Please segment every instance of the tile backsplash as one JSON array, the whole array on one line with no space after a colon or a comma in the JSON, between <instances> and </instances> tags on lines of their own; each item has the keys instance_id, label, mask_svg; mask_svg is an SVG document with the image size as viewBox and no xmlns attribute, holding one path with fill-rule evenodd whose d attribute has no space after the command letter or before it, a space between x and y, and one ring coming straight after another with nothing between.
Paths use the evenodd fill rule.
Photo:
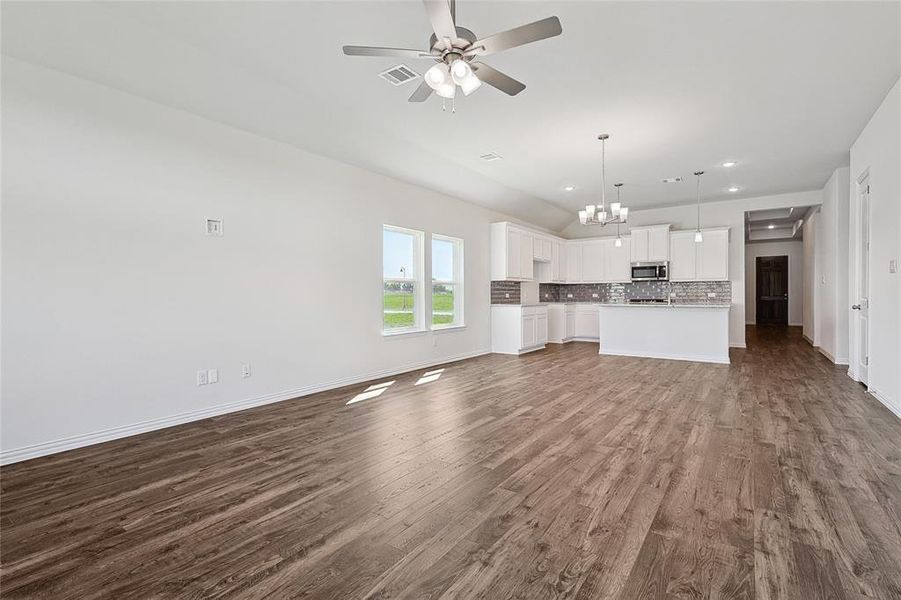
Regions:
<instances>
[{"instance_id":1,"label":"tile backsplash","mask_svg":"<svg viewBox=\"0 0 901 600\"><path fill-rule=\"evenodd\" d=\"M631 299L647 298L666 299L669 293L673 293L672 301L682 303L725 304L731 303L731 282L645 282L598 284L539 284L539 297L542 302L626 302Z\"/></svg>"},{"instance_id":2,"label":"tile backsplash","mask_svg":"<svg viewBox=\"0 0 901 600\"><path fill-rule=\"evenodd\" d=\"M520 282L497 281L491 281L491 304L519 304L521 301L521 286Z\"/></svg>"}]
</instances>

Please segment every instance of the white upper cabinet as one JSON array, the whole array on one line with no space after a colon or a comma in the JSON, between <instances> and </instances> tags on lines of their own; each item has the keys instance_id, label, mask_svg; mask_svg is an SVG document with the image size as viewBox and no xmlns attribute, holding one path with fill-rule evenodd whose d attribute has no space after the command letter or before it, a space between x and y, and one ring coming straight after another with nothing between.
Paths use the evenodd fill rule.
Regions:
<instances>
[{"instance_id":1,"label":"white upper cabinet","mask_svg":"<svg viewBox=\"0 0 901 600\"><path fill-rule=\"evenodd\" d=\"M602 282L604 279L604 254L605 240L592 240L581 243L582 249L582 266L581 281L588 283Z\"/></svg>"},{"instance_id":2,"label":"white upper cabinet","mask_svg":"<svg viewBox=\"0 0 901 600\"><path fill-rule=\"evenodd\" d=\"M533 241L531 233L505 222L491 224L491 237L490 250L491 280L497 281L506 280L520 281L533 279Z\"/></svg>"},{"instance_id":3,"label":"white upper cabinet","mask_svg":"<svg viewBox=\"0 0 901 600\"><path fill-rule=\"evenodd\" d=\"M650 227L633 228L630 232L631 236L631 262L646 262L665 261L670 259L670 238L669 224Z\"/></svg>"},{"instance_id":4,"label":"white upper cabinet","mask_svg":"<svg viewBox=\"0 0 901 600\"><path fill-rule=\"evenodd\" d=\"M540 236L534 236L533 247L533 253L532 255L535 261L550 262L552 258L552 240L546 237Z\"/></svg>"},{"instance_id":5,"label":"white upper cabinet","mask_svg":"<svg viewBox=\"0 0 901 600\"><path fill-rule=\"evenodd\" d=\"M566 266L566 273L565 280L569 283L580 283L583 281L582 276L582 242L569 242L565 244Z\"/></svg>"},{"instance_id":6,"label":"white upper cabinet","mask_svg":"<svg viewBox=\"0 0 901 600\"><path fill-rule=\"evenodd\" d=\"M671 281L694 281L696 278L696 244L694 241L694 231L674 231L670 233L670 269L669 276Z\"/></svg>"},{"instance_id":7,"label":"white upper cabinet","mask_svg":"<svg viewBox=\"0 0 901 600\"><path fill-rule=\"evenodd\" d=\"M696 279L700 281L724 281L729 279L728 269L729 229L702 230L703 241L697 245Z\"/></svg>"},{"instance_id":8,"label":"white upper cabinet","mask_svg":"<svg viewBox=\"0 0 901 600\"><path fill-rule=\"evenodd\" d=\"M729 242L729 228L718 228L716 229L702 229L702 235L703 241L699 243L694 241L695 231L675 231L670 233L670 281L723 281L728 280Z\"/></svg>"},{"instance_id":9,"label":"white upper cabinet","mask_svg":"<svg viewBox=\"0 0 901 600\"><path fill-rule=\"evenodd\" d=\"M604 266L603 281L613 283L626 283L631 281L631 253L632 239L628 236L621 238L621 246L617 248L615 239L604 240L603 246Z\"/></svg>"},{"instance_id":10,"label":"white upper cabinet","mask_svg":"<svg viewBox=\"0 0 901 600\"><path fill-rule=\"evenodd\" d=\"M648 229L648 257L647 261L666 261L670 259L670 247L669 240L670 234L669 225Z\"/></svg>"}]
</instances>

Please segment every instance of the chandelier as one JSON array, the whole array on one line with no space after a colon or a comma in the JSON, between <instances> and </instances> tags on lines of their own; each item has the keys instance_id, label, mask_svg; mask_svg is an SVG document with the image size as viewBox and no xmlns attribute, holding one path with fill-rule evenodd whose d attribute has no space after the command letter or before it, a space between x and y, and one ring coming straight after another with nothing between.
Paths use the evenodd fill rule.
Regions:
<instances>
[{"instance_id":1,"label":"chandelier","mask_svg":"<svg viewBox=\"0 0 901 600\"><path fill-rule=\"evenodd\" d=\"M604 226L610 224L617 224L626 223L628 214L628 208L622 206L620 201L611 203L609 207L609 212L606 203L605 142L609 138L609 134L602 134L597 137L602 143L602 168L601 173L602 177L601 204L597 205L592 204L586 205L584 209L578 211L579 220L582 225L597 225Z\"/></svg>"}]
</instances>

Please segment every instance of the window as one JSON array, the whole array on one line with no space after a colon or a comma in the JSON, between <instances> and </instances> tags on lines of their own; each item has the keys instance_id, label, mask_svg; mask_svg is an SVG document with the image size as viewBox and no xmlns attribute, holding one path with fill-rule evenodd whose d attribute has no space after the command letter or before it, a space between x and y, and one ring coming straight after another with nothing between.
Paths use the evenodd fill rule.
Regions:
<instances>
[{"instance_id":1,"label":"window","mask_svg":"<svg viewBox=\"0 0 901 600\"><path fill-rule=\"evenodd\" d=\"M436 329L463 325L463 240L440 235L433 235L431 243L432 255L432 327Z\"/></svg>"},{"instance_id":2,"label":"window","mask_svg":"<svg viewBox=\"0 0 901 600\"><path fill-rule=\"evenodd\" d=\"M423 232L389 226L383 227L383 333L398 333L425 329L423 315Z\"/></svg>"}]
</instances>

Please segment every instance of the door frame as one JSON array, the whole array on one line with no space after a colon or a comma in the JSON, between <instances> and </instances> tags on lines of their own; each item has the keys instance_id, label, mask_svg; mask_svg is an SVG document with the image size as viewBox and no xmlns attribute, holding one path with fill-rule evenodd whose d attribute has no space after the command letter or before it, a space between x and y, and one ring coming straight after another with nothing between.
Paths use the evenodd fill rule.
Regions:
<instances>
[{"instance_id":1,"label":"door frame","mask_svg":"<svg viewBox=\"0 0 901 600\"><path fill-rule=\"evenodd\" d=\"M858 303L860 296L859 292L863 275L863 268L871 275L871 258L868 254L866 264L862 266L862 253L861 249L863 204L862 200L867 188L871 186L869 166L852 181L852 188L850 196L849 227L849 289L847 310L849 315L849 364L848 375L854 380L866 384L868 380L868 373L861 373L858 368L860 361L860 348L861 326L860 313L856 310L852 310L851 306ZM868 227L867 238L871 239L872 228L871 219L867 218ZM869 335L867 335L867 344L869 349ZM871 287L871 283L868 287L868 297Z\"/></svg>"},{"instance_id":2,"label":"door frame","mask_svg":"<svg viewBox=\"0 0 901 600\"><path fill-rule=\"evenodd\" d=\"M785 324L765 323L769 325L780 325L789 326L791 321L789 314L791 273L790 272L790 256L783 254L776 255L756 256L754 261L755 279L754 287L755 311L755 321L759 326L760 322L760 306L761 308L760 291L761 280L760 275L760 264L762 259L768 259L779 258L784 259L785 265L785 275L786 279L785 284L786 293L785 300Z\"/></svg>"}]
</instances>

